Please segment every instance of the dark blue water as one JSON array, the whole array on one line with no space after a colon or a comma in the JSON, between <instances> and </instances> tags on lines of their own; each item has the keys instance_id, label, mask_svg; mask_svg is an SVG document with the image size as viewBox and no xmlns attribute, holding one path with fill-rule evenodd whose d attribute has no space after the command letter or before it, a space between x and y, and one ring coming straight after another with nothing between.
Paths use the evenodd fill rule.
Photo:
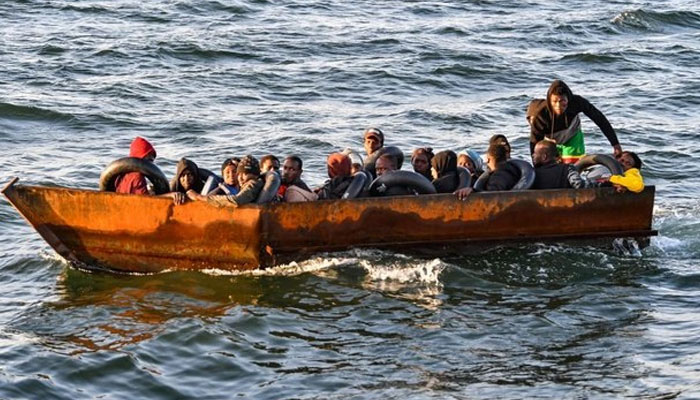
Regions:
<instances>
[{"instance_id":1,"label":"dark blue water","mask_svg":"<svg viewBox=\"0 0 700 400\"><path fill-rule=\"evenodd\" d=\"M402 254L367 250L331 254L253 274L226 275L183 272L146 276L90 274L70 269L3 199L0 206L0 398L399 398L700 398L700 272L700 133L700 4L694 1L522 1L409 2L133 0L75 1L4 0L0 5L0 183L18 175L23 183L95 188L104 165L127 154L132 137L140 134L155 143L160 167L171 177L177 159L186 156L214 171L223 159L234 155L299 154L304 160L304 178L313 185L323 181L325 155L346 147L361 148L362 131L370 125L382 128L388 143L409 151L416 146L483 151L492 133L508 135L516 158L528 156L527 102L545 94L551 80L559 77L607 114L624 147L641 155L646 182L658 187L653 227L661 234L642 250L551 243L506 247L461 257L417 259ZM610 152L610 146L595 125L583 118L589 152Z\"/></svg>"}]
</instances>

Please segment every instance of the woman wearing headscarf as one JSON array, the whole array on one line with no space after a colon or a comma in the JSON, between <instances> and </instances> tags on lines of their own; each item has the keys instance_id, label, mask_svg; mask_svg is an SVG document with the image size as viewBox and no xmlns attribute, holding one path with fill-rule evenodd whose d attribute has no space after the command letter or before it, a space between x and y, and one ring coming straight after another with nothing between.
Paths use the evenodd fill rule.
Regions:
<instances>
[{"instance_id":1,"label":"woman wearing headscarf","mask_svg":"<svg viewBox=\"0 0 700 400\"><path fill-rule=\"evenodd\" d=\"M448 150L437 153L432 159L431 164L432 168L431 169L433 180L432 182L438 193L452 193L459 187L459 178L457 168L457 155L452 151Z\"/></svg>"},{"instance_id":2,"label":"woman wearing headscarf","mask_svg":"<svg viewBox=\"0 0 700 400\"><path fill-rule=\"evenodd\" d=\"M431 173L431 161L434 156L432 148L428 147L424 147L422 148L418 148L413 151L411 159L411 163L415 172L425 177L429 180L433 180Z\"/></svg>"}]
</instances>

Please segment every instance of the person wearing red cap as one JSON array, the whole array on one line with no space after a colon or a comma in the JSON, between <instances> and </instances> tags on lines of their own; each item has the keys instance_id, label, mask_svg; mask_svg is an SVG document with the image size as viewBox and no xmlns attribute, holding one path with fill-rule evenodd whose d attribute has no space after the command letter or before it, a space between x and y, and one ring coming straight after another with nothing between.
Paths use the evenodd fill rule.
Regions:
<instances>
[{"instance_id":1,"label":"person wearing red cap","mask_svg":"<svg viewBox=\"0 0 700 400\"><path fill-rule=\"evenodd\" d=\"M115 184L115 193L136 194L143 195L149 193L145 176L139 172L130 172L117 177ZM156 152L153 146L145 139L141 137L137 137L131 142L129 157L141 158L153 162L156 157Z\"/></svg>"},{"instance_id":2,"label":"person wearing red cap","mask_svg":"<svg viewBox=\"0 0 700 400\"><path fill-rule=\"evenodd\" d=\"M350 159L347 155L340 153L332 153L327 160L327 169L329 180L326 181L323 186L315 190L320 200L327 199L340 199L352 182L351 169L352 163Z\"/></svg>"},{"instance_id":3,"label":"person wearing red cap","mask_svg":"<svg viewBox=\"0 0 700 400\"><path fill-rule=\"evenodd\" d=\"M364 148L368 156L370 156L375 152L382 148L384 144L384 136L382 131L377 128L371 127L366 129L364 133Z\"/></svg>"}]
</instances>

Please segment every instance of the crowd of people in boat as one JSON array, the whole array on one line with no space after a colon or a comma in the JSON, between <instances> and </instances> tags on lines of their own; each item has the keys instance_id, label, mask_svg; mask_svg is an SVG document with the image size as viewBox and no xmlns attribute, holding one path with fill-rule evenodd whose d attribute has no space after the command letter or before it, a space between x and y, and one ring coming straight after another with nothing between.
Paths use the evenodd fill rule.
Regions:
<instances>
[{"instance_id":1,"label":"crowd of people in boat","mask_svg":"<svg viewBox=\"0 0 700 400\"><path fill-rule=\"evenodd\" d=\"M363 143L366 154L364 159L353 151L336 152L327 156L327 181L319 187L311 188L302 178L304 161L296 154L281 159L273 155L266 155L259 160L252 156L227 158L221 165L220 176L197 166L194 161L183 157L177 164L175 175L169 185L170 192L162 195L171 197L177 205L189 201L205 201L217 205L239 205L272 201L294 202L374 196L387 196L432 193L453 193L461 199L467 198L474 190L491 191L511 190L516 187L530 168L533 175L529 189L583 188L594 186L613 186L619 191L642 192L644 185L640 170L643 163L634 152L622 150L614 130L605 116L586 99L573 93L563 81L555 80L550 86L546 98L533 100L526 111L530 129L530 150L533 166L523 167L524 162L510 159L511 147L507 138L499 133L491 137L484 155L470 149L458 154L451 150L435 152L429 147L413 149L410 159L412 171L400 171L405 153L395 147L385 145L385 134L375 126L364 131ZM579 117L580 112L589 117L603 132L613 148L613 155L622 167L622 174L585 179L574 165L585 156L584 138ZM151 194L143 171L134 170L117 176L113 186L117 193ZM129 156L153 162L156 157L156 149L145 139L137 136L131 144Z\"/></svg>"}]
</instances>

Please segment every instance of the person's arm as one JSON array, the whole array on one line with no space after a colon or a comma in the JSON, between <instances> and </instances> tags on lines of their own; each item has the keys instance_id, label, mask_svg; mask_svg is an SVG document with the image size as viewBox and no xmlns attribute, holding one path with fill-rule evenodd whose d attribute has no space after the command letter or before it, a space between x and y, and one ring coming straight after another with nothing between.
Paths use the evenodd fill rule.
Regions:
<instances>
[{"instance_id":1,"label":"person's arm","mask_svg":"<svg viewBox=\"0 0 700 400\"><path fill-rule=\"evenodd\" d=\"M534 148L537 142L544 139L548 128L548 126L542 118L541 114L544 106L543 101L545 100L537 99L531 101L526 112L526 118L530 127L530 150L531 156L534 152Z\"/></svg>"},{"instance_id":2,"label":"person's arm","mask_svg":"<svg viewBox=\"0 0 700 400\"><path fill-rule=\"evenodd\" d=\"M572 106L574 106L574 111L578 111L582 112L598 126L609 141L613 148L613 152L615 156L622 153L622 150L618 139L612 126L604 114L594 106L586 99L577 95L573 96Z\"/></svg>"},{"instance_id":3,"label":"person's arm","mask_svg":"<svg viewBox=\"0 0 700 400\"><path fill-rule=\"evenodd\" d=\"M566 164L568 168L567 173L567 179L571 187L575 189L578 189L586 187L586 181L582 178L577 170L574 165L570 164Z\"/></svg>"},{"instance_id":4,"label":"person's arm","mask_svg":"<svg viewBox=\"0 0 700 400\"><path fill-rule=\"evenodd\" d=\"M161 195L158 197L165 197L172 198L175 205L180 205L185 203L187 199L187 197L184 193L176 192L170 192Z\"/></svg>"},{"instance_id":5,"label":"person's arm","mask_svg":"<svg viewBox=\"0 0 700 400\"><path fill-rule=\"evenodd\" d=\"M263 185L262 181L256 180L242 185L240 192L235 195L222 195L206 196L205 199L208 203L218 206L230 206L237 207L241 205L255 202Z\"/></svg>"}]
</instances>

